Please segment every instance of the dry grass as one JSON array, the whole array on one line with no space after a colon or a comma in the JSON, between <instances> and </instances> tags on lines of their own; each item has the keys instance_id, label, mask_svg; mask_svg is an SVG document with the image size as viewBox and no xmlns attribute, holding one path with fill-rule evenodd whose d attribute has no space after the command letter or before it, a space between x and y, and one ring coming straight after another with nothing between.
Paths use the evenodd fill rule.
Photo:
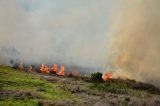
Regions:
<instances>
[{"instance_id":1,"label":"dry grass","mask_svg":"<svg viewBox=\"0 0 160 106\"><path fill-rule=\"evenodd\" d=\"M9 105L16 106L77 106L75 105L82 106L160 106L160 97L158 94L159 90L153 86L132 80L124 80L118 79L110 80L106 82L98 83L93 83L93 82L90 77L79 76L77 77L66 77L68 76L62 77L49 75L21 72L14 70L9 67L4 66L0 66L0 78L1 76L0 83L0 106L11 106ZM155 95L156 92L157 94Z\"/></svg>"}]
</instances>

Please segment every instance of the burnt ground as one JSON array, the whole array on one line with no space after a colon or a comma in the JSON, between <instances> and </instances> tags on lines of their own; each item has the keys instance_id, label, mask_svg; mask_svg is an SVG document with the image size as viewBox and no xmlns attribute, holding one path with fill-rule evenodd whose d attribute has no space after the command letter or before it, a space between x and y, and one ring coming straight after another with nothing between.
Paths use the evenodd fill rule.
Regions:
<instances>
[{"instance_id":1,"label":"burnt ground","mask_svg":"<svg viewBox=\"0 0 160 106\"><path fill-rule=\"evenodd\" d=\"M141 82L137 82L134 80L127 80L115 79L109 82L114 83L125 83L131 86L132 88L131 90L129 89L128 88L129 92L112 92L101 90L96 90L90 89L90 85L91 87L93 83L83 78L72 78L68 77L50 76L41 76L45 78L45 79L53 83L60 83L60 88L66 91L67 91L71 92L73 96L79 100L80 101L76 104L67 104L70 106L70 105L91 106L160 106L160 100L159 89L149 84L146 84Z\"/></svg>"},{"instance_id":2,"label":"burnt ground","mask_svg":"<svg viewBox=\"0 0 160 106\"><path fill-rule=\"evenodd\" d=\"M23 100L26 98L26 97L30 99L36 98L40 99L41 97L41 96L31 91L27 91L23 90L25 91L19 90L14 91L16 90L0 90L0 98L6 98L4 99L9 98L14 98L20 100L18 99Z\"/></svg>"}]
</instances>

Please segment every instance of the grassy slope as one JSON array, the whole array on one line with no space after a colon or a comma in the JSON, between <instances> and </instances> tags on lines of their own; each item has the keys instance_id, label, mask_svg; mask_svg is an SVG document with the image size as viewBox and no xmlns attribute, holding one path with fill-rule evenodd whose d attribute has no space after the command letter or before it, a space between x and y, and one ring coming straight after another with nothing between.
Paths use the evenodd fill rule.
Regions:
<instances>
[{"instance_id":1,"label":"grassy slope","mask_svg":"<svg viewBox=\"0 0 160 106\"><path fill-rule=\"evenodd\" d=\"M126 104L133 104L130 106L140 105L140 106L144 104L153 105L157 104L157 106L159 106L160 104L159 95L152 95L152 93L156 94L160 94L158 90L152 86L147 84L142 83L130 80L123 80L117 79L108 81L101 83L93 83L90 78L86 77L78 77L76 78L66 77L48 76L31 73L33 74L30 74L25 72L19 71L16 70L6 66L0 66L0 106L37 106L37 105L41 106L56 105L61 105L59 104L71 106L72 105L82 105L93 106L93 104L113 104L116 106L123 106Z\"/></svg>"},{"instance_id":2,"label":"grassy slope","mask_svg":"<svg viewBox=\"0 0 160 106\"><path fill-rule=\"evenodd\" d=\"M38 75L28 74L25 72L17 72L17 70L15 70L9 67L5 66L0 66L0 90L3 90L13 92L13 96L7 97L8 96L3 97L1 94L0 99L0 106L6 106L10 105L15 106L33 106L37 105L41 103L40 101L59 101L65 99L65 100L67 99L73 101L74 101L74 99L69 92L61 90L58 86L57 84L54 84L46 81ZM25 92L29 92L29 95L24 97L21 96L25 94ZM21 92L19 97L18 98L16 94L17 92ZM16 96L14 96L15 94ZM2 92L3 94L3 91ZM32 94L34 95L31 95Z\"/></svg>"}]
</instances>

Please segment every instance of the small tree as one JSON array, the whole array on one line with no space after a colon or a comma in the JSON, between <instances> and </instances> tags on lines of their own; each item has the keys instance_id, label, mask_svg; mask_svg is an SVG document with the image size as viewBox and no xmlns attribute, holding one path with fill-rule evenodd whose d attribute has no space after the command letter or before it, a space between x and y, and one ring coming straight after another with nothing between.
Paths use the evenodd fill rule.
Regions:
<instances>
[{"instance_id":1,"label":"small tree","mask_svg":"<svg viewBox=\"0 0 160 106\"><path fill-rule=\"evenodd\" d=\"M91 74L91 80L94 82L103 82L102 76L103 74L99 72Z\"/></svg>"}]
</instances>

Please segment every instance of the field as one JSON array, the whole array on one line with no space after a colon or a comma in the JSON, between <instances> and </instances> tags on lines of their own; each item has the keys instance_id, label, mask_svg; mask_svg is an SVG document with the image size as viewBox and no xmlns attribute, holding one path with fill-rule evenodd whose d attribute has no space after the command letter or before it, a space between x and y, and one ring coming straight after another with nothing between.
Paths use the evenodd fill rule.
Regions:
<instances>
[{"instance_id":1,"label":"field","mask_svg":"<svg viewBox=\"0 0 160 106\"><path fill-rule=\"evenodd\" d=\"M160 106L160 90L155 87L151 85L142 83L141 82L137 82L133 80L126 80L116 79L98 83L93 81L88 77L82 77L84 76L73 78L75 77L66 77L68 76L63 77L57 76L47 75L31 72L18 71L10 67L6 66L0 66L0 106L74 106L78 105L83 106Z\"/></svg>"}]
</instances>

